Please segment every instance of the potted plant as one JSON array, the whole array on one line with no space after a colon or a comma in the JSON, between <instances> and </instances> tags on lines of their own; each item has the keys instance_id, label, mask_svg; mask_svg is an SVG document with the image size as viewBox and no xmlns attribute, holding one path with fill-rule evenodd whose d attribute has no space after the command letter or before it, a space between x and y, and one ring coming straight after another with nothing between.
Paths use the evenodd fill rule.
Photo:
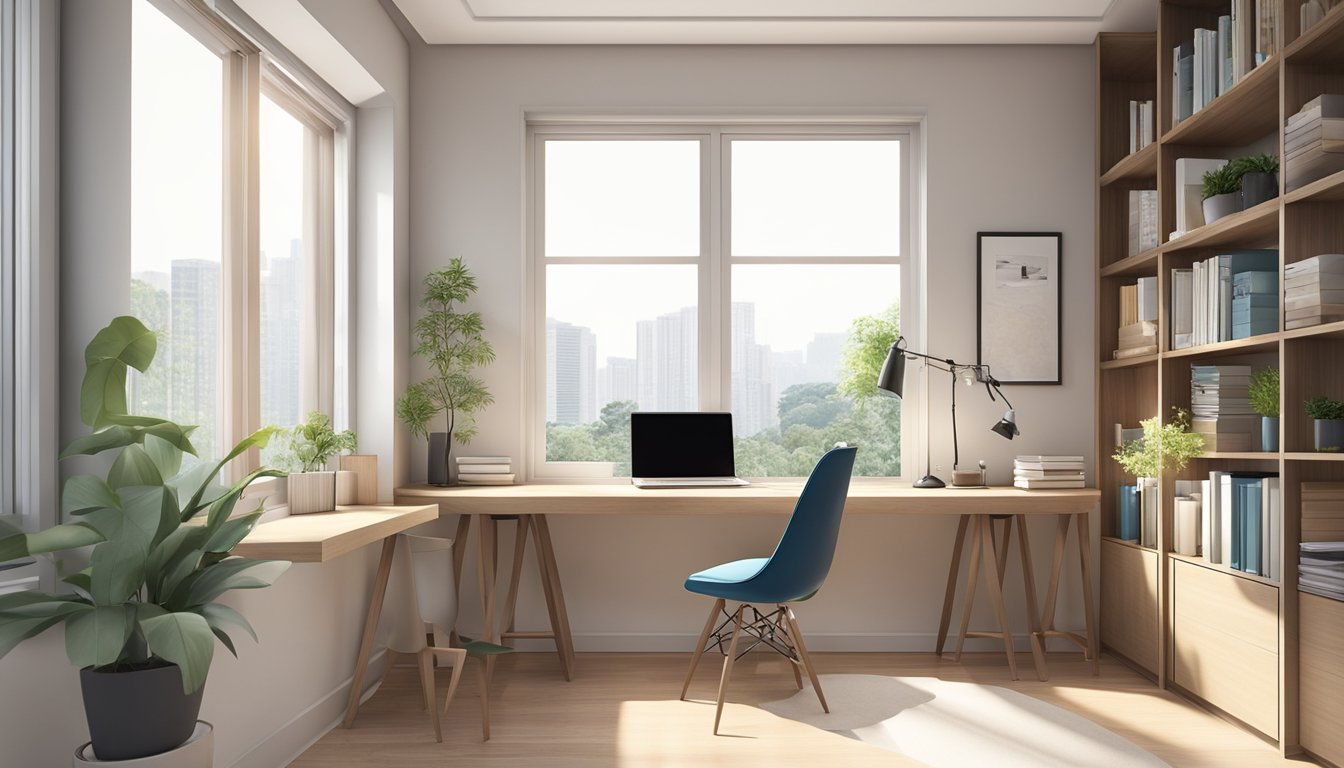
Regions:
<instances>
[{"instance_id":1,"label":"potted plant","mask_svg":"<svg viewBox=\"0 0 1344 768\"><path fill-rule=\"evenodd\" d=\"M1165 425L1158 416L1140 421L1144 437L1123 444L1114 455L1115 460L1130 474L1137 478L1142 505L1141 542L1144 546L1156 546L1156 527L1160 508L1159 477L1163 471L1172 470L1179 472L1185 469L1191 459L1203 455L1204 441L1202 435L1190 432L1189 412L1174 407L1172 419Z\"/></svg>"},{"instance_id":2,"label":"potted plant","mask_svg":"<svg viewBox=\"0 0 1344 768\"><path fill-rule=\"evenodd\" d=\"M1241 208L1244 210L1277 197L1279 193L1278 173L1279 169L1279 162L1276 156L1269 154L1262 154L1239 158L1232 163L1236 168L1238 173L1241 198Z\"/></svg>"},{"instance_id":3,"label":"potted plant","mask_svg":"<svg viewBox=\"0 0 1344 768\"><path fill-rule=\"evenodd\" d=\"M1278 447L1280 404L1280 375L1278 369L1273 367L1264 367L1253 372L1249 384L1249 399L1252 409L1262 417L1261 450L1268 452L1278 452Z\"/></svg>"},{"instance_id":4,"label":"potted plant","mask_svg":"<svg viewBox=\"0 0 1344 768\"><path fill-rule=\"evenodd\" d=\"M308 414L304 422L281 433L287 442L291 473L288 478L288 498L290 515L330 511L338 504L353 503L354 477L353 472L345 472L346 478L339 478L341 473L327 471L330 460L339 453L356 451L357 443L355 432L348 430L337 432L332 428L331 418L317 410ZM338 484L344 479L344 493L338 493Z\"/></svg>"},{"instance_id":5,"label":"potted plant","mask_svg":"<svg viewBox=\"0 0 1344 768\"><path fill-rule=\"evenodd\" d=\"M1317 396L1305 401L1306 414L1314 420L1314 428L1315 450L1322 452L1338 452L1344 449L1344 403L1324 396Z\"/></svg>"},{"instance_id":6,"label":"potted plant","mask_svg":"<svg viewBox=\"0 0 1344 768\"><path fill-rule=\"evenodd\" d=\"M1215 170L1205 173L1202 179L1201 197L1203 201L1203 209L1205 224L1210 224L1218 219L1241 210L1240 183L1240 174L1236 163L1231 162Z\"/></svg>"},{"instance_id":7,"label":"potted plant","mask_svg":"<svg viewBox=\"0 0 1344 768\"><path fill-rule=\"evenodd\" d=\"M430 437L429 478L432 484L446 485L451 483L450 462L452 443L468 444L477 432L475 414L495 401L483 381L473 374L474 369L495 361L495 351L483 337L483 321L478 311L463 312L459 309L477 289L476 280L460 258L454 258L447 268L430 273L425 279L425 296L419 304L428 311L415 325L417 344L414 353L425 360L431 369L430 377L411 385L396 404L397 415L417 437ZM440 413L446 414L447 431L436 440L429 433L430 422Z\"/></svg>"},{"instance_id":8,"label":"potted plant","mask_svg":"<svg viewBox=\"0 0 1344 768\"><path fill-rule=\"evenodd\" d=\"M145 372L155 357L156 338L137 318L122 316L100 331L87 347L79 413L92 432L71 442L61 457L113 454L107 476L75 475L65 482L60 509L67 522L28 535L0 522L0 561L91 548L88 567L64 576L68 594L21 591L0 596L0 656L56 624L64 624L67 655L80 672L85 709L94 750L99 761L128 760L171 752L194 738L202 695L216 640L234 653L230 632L240 629L256 638L253 629L238 612L216 600L230 590L270 586L291 564L229 556L229 551L251 531L261 514L261 502L241 514L234 514L244 490L259 477L282 477L283 472L262 468L249 473L226 489L215 482L224 466L253 447L264 448L273 430L264 428L241 442L216 464L200 461L184 466L184 455L197 455L189 437L194 430L157 417L128 415L126 389L127 368Z\"/></svg>"}]
</instances>

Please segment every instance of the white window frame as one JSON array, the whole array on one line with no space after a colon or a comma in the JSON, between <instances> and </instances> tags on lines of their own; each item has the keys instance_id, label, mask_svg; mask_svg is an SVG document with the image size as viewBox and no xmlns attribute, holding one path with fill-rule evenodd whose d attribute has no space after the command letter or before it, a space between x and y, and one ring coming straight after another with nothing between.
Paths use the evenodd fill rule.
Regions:
<instances>
[{"instance_id":1,"label":"white window frame","mask_svg":"<svg viewBox=\"0 0 1344 768\"><path fill-rule=\"evenodd\" d=\"M922 119L915 117L852 117L764 120L759 117L688 120L615 119L532 114L526 117L526 203L523 264L524 396L523 433L525 476L529 481L565 482L628 481L611 477L611 466L603 462L546 462L546 361L545 356L546 268L550 265L624 265L695 264L698 270L698 330L699 409L731 410L731 382L731 271L734 264L818 265L893 264L900 266L901 333L918 347L923 347L924 288L923 181ZM896 257L730 256L731 232L730 201L720 198L731 189L731 145L736 140L847 140L895 139L901 142L901 201L900 254ZM699 140L701 147L701 252L692 257L547 257L544 252L545 194L544 143L551 140ZM914 376L903 398L901 479L912 477L912 467L921 465L925 450L924 375Z\"/></svg>"}]
</instances>

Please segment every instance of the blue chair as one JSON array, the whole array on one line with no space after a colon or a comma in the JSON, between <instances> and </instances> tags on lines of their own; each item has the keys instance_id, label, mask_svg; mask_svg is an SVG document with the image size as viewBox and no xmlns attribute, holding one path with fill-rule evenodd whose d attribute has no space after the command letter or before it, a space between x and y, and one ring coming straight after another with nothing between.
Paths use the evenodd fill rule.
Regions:
<instances>
[{"instance_id":1,"label":"blue chair","mask_svg":"<svg viewBox=\"0 0 1344 768\"><path fill-rule=\"evenodd\" d=\"M717 736L727 687L734 661L762 643L789 659L798 689L803 689L800 667L805 669L824 711L830 712L790 604L810 599L820 589L831 566L857 448L837 447L824 454L814 468L797 501L790 520L773 554L768 558L751 558L723 564L688 576L684 586L690 592L717 598L698 641L680 696L684 701L693 675L711 636L715 637L713 646L725 655L718 693L714 732ZM744 632L756 640L738 654L738 637ZM741 604L730 614L724 606L728 600ZM756 606L773 605L774 609L762 614Z\"/></svg>"}]
</instances>

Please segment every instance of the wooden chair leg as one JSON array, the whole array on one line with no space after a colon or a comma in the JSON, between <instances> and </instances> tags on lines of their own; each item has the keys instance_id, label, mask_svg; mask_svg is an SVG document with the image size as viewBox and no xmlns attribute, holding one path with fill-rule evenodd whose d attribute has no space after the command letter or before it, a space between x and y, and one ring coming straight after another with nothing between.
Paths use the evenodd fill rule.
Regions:
<instances>
[{"instance_id":1,"label":"wooden chair leg","mask_svg":"<svg viewBox=\"0 0 1344 768\"><path fill-rule=\"evenodd\" d=\"M718 735L727 686L730 680L732 667L734 663L738 638L742 628L742 620L745 604L739 606L734 615L734 628L727 653L724 660L718 692L714 725L713 730L714 735Z\"/></svg>"},{"instance_id":2,"label":"wooden chair leg","mask_svg":"<svg viewBox=\"0 0 1344 768\"><path fill-rule=\"evenodd\" d=\"M489 683L486 665L483 663L477 666L478 683L480 690L479 696L481 711L483 741L490 741L490 714Z\"/></svg>"},{"instance_id":3,"label":"wooden chair leg","mask_svg":"<svg viewBox=\"0 0 1344 768\"><path fill-rule=\"evenodd\" d=\"M1011 677L1014 681L1019 679L1016 664L1015 651L1008 617L1001 587L997 578L998 566L994 544L989 527L983 527L982 532L982 541L983 555L986 560L986 581L994 609L997 616Z\"/></svg>"},{"instance_id":4,"label":"wooden chair leg","mask_svg":"<svg viewBox=\"0 0 1344 768\"><path fill-rule=\"evenodd\" d=\"M965 537L970 516L961 514L954 539L954 543L944 600L936 643L935 654L941 656L944 650L954 601Z\"/></svg>"},{"instance_id":5,"label":"wooden chair leg","mask_svg":"<svg viewBox=\"0 0 1344 768\"><path fill-rule=\"evenodd\" d=\"M459 648L445 648L438 647L431 649L438 654L444 654L450 656L452 669L447 695L442 713L446 716L458 688L463 671L467 662L467 653L465 649Z\"/></svg>"},{"instance_id":6,"label":"wooden chair leg","mask_svg":"<svg viewBox=\"0 0 1344 768\"><path fill-rule=\"evenodd\" d=\"M963 603L963 610L954 657L954 661L960 662L969 625L974 598L977 587L980 561L982 556L982 547L980 542L982 526L987 524L982 516L975 516L970 539L971 545L971 557L968 567L968 575L966 593Z\"/></svg>"},{"instance_id":7,"label":"wooden chair leg","mask_svg":"<svg viewBox=\"0 0 1344 768\"><path fill-rule=\"evenodd\" d=\"M419 665L422 689L424 697L428 704L434 728L436 742L442 743L442 735L439 711L434 702L436 698L433 665L433 649L426 648L417 653Z\"/></svg>"},{"instance_id":8,"label":"wooden chair leg","mask_svg":"<svg viewBox=\"0 0 1344 768\"><path fill-rule=\"evenodd\" d=\"M714 603L708 618L700 635L690 662L690 665L685 677L682 691L679 699L685 701L692 678L707 644L707 640L713 628L720 610L725 606L725 600L717 599Z\"/></svg>"},{"instance_id":9,"label":"wooden chair leg","mask_svg":"<svg viewBox=\"0 0 1344 768\"><path fill-rule=\"evenodd\" d=\"M824 712L829 713L829 709L808 651L794 614L791 608L786 607L785 616L797 650Z\"/></svg>"},{"instance_id":10,"label":"wooden chair leg","mask_svg":"<svg viewBox=\"0 0 1344 768\"><path fill-rule=\"evenodd\" d=\"M515 630L516 616L516 605L519 592L519 583L521 578L530 518L526 515L518 516L514 546L511 577L510 584L503 611L504 634L511 633Z\"/></svg>"},{"instance_id":11,"label":"wooden chair leg","mask_svg":"<svg viewBox=\"0 0 1344 768\"><path fill-rule=\"evenodd\" d=\"M387 648L385 655L385 659L383 672L380 681L380 685L386 681L389 673L396 664L398 653L390 648Z\"/></svg>"}]
</instances>

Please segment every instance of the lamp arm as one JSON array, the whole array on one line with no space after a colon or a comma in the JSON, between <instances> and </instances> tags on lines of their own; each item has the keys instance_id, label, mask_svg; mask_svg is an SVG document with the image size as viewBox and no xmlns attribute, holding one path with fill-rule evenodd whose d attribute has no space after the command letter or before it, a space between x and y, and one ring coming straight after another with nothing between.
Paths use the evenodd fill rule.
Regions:
<instances>
[{"instance_id":1,"label":"lamp arm","mask_svg":"<svg viewBox=\"0 0 1344 768\"><path fill-rule=\"evenodd\" d=\"M958 365L954 360L939 358L922 353L916 352L901 346L905 339L901 335L893 345L893 348L910 358L919 358L935 363L931 367L948 372L952 372Z\"/></svg>"}]
</instances>

